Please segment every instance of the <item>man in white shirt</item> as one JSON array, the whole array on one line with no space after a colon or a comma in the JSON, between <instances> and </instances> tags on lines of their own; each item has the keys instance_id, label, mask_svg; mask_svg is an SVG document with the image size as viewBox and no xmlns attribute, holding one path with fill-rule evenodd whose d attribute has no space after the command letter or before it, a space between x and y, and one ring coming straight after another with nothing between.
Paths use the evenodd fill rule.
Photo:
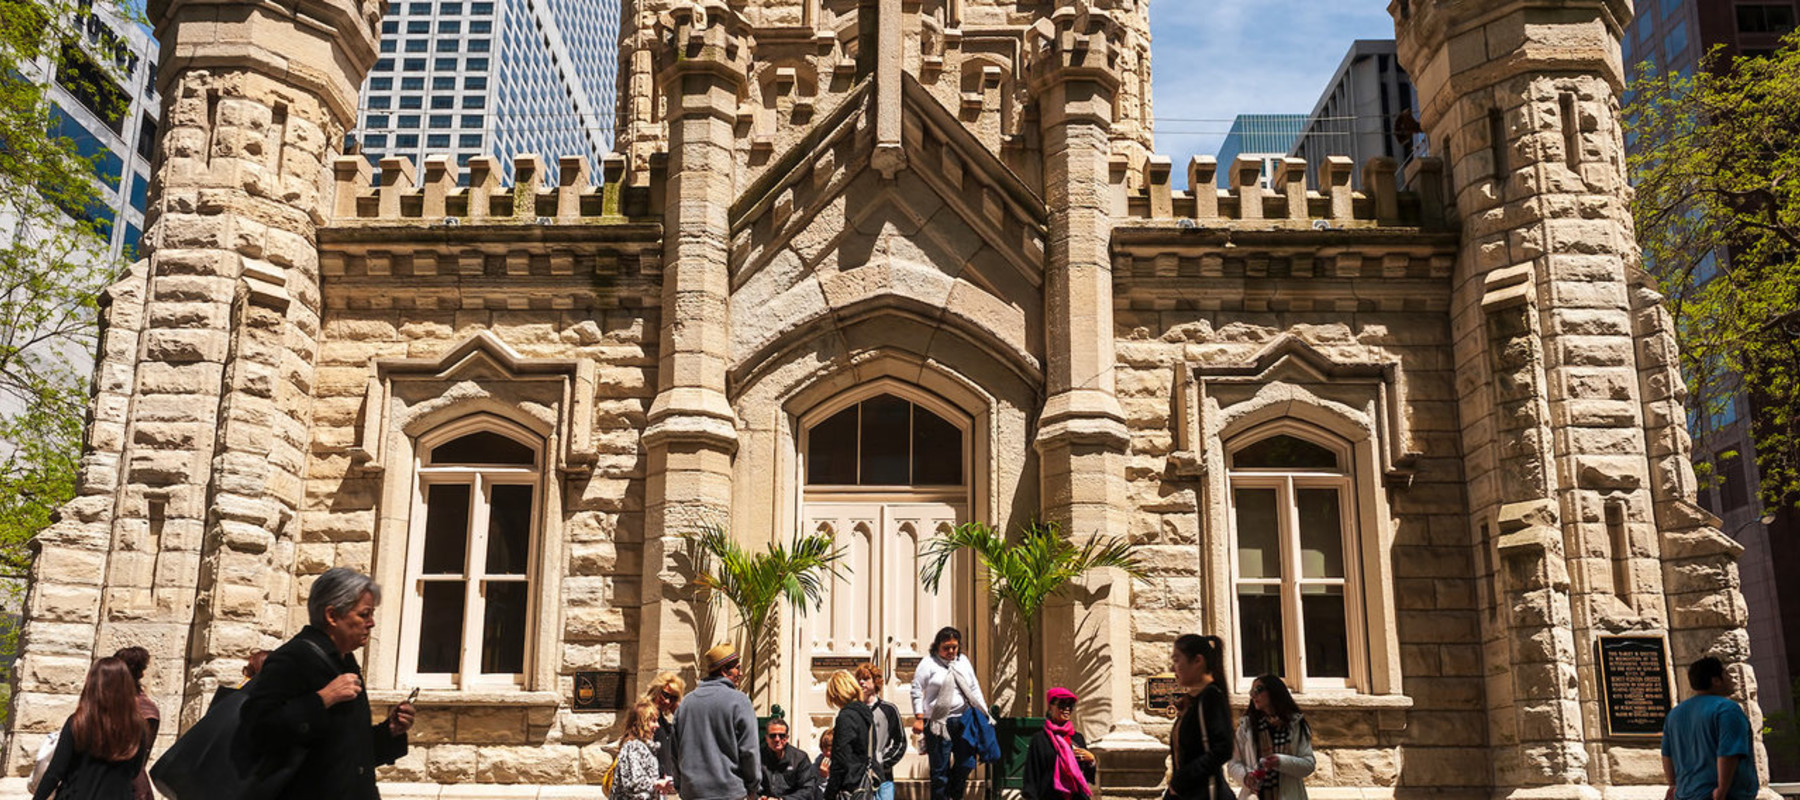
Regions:
<instances>
[{"instance_id":1,"label":"man in white shirt","mask_svg":"<svg viewBox=\"0 0 1800 800\"><path fill-rule=\"evenodd\" d=\"M915 716L913 727L915 733L923 733L932 777L932 800L962 800L969 775L975 764L974 750L962 741L962 715L971 705L985 713L986 702L970 661L960 653L961 633L952 626L939 631L932 644L931 656L918 666L910 689Z\"/></svg>"}]
</instances>

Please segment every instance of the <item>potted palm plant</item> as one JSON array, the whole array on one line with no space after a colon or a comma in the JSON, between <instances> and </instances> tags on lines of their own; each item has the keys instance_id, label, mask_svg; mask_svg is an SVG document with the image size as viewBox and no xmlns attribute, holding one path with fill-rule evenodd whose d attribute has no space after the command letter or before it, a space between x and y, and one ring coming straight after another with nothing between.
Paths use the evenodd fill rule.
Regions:
<instances>
[{"instance_id":1,"label":"potted palm plant","mask_svg":"<svg viewBox=\"0 0 1800 800\"><path fill-rule=\"evenodd\" d=\"M920 574L924 587L935 593L955 554L966 551L972 554L980 567L979 575L995 605L1012 609L1023 631L1026 666L1022 671L1028 713L1041 702L1035 684L1039 618L1047 602L1067 589L1072 581L1096 569L1119 569L1135 579L1145 577L1142 564L1132 553L1130 543L1122 538L1096 536L1077 546L1056 523L1033 522L1020 528L1018 539L1010 541L987 523L970 522L943 532L927 542L920 552L925 562ZM997 782L1000 789L1020 789L1026 752L1031 734L1043 725L1042 717L997 718L996 733L1003 754Z\"/></svg>"},{"instance_id":2,"label":"potted palm plant","mask_svg":"<svg viewBox=\"0 0 1800 800\"><path fill-rule=\"evenodd\" d=\"M725 526L711 523L688 537L695 550L696 585L703 596L717 603L727 603L735 610L745 635L745 692L754 698L762 651L767 648L765 639L781 603L801 615L821 605L825 580L840 576L844 552L828 534L795 535L790 544L771 543L765 551L753 552L734 540Z\"/></svg>"}]
</instances>

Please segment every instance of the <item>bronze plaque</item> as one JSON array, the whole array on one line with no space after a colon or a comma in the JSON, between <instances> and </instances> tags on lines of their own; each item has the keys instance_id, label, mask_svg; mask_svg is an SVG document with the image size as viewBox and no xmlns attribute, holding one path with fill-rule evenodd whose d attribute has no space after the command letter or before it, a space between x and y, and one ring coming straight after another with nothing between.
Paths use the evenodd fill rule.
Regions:
<instances>
[{"instance_id":1,"label":"bronze plaque","mask_svg":"<svg viewBox=\"0 0 1800 800\"><path fill-rule=\"evenodd\" d=\"M1184 692L1173 676L1166 674L1148 677L1146 687L1146 712L1151 715L1172 718L1177 717L1178 703Z\"/></svg>"},{"instance_id":2,"label":"bronze plaque","mask_svg":"<svg viewBox=\"0 0 1800 800\"><path fill-rule=\"evenodd\" d=\"M811 659L811 670L816 671L854 670L865 663L869 662L868 658L856 656L816 656Z\"/></svg>"},{"instance_id":3,"label":"bronze plaque","mask_svg":"<svg viewBox=\"0 0 1800 800\"><path fill-rule=\"evenodd\" d=\"M574 711L616 711L625 709L626 693L626 670L610 670L580 671L575 672L573 706Z\"/></svg>"},{"instance_id":4,"label":"bronze plaque","mask_svg":"<svg viewBox=\"0 0 1800 800\"><path fill-rule=\"evenodd\" d=\"M901 657L896 660L895 677L905 676L904 680L910 680L915 673L922 661L922 657Z\"/></svg>"},{"instance_id":5,"label":"bronze plaque","mask_svg":"<svg viewBox=\"0 0 1800 800\"><path fill-rule=\"evenodd\" d=\"M1665 718L1673 706L1666 640L1660 636L1619 636L1601 635L1596 642L1601 672L1607 734L1611 736L1661 736Z\"/></svg>"}]
</instances>

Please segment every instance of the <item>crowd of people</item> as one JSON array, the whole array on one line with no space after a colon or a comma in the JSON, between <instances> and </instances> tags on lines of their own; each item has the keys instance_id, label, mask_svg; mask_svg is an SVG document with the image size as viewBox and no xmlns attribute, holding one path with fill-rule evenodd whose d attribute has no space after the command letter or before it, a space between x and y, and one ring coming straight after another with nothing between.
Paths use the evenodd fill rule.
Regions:
<instances>
[{"instance_id":1,"label":"crowd of people","mask_svg":"<svg viewBox=\"0 0 1800 800\"><path fill-rule=\"evenodd\" d=\"M995 759L993 721L959 630L947 626L938 633L910 683L912 720L905 725L900 710L883 698L887 676L874 662L835 672L826 681L826 698L837 713L814 759L793 742L791 723L778 717L761 726L743 689L740 655L732 644L717 645L702 656L707 675L690 691L675 672L657 674L625 715L622 743L606 779L613 800L894 800L894 771L912 746L912 735L929 763L931 800L963 800L977 759ZM229 775L182 776L238 789L208 796L378 799L375 768L404 756L416 712L409 697L374 724L356 652L367 644L382 591L368 576L337 567L315 580L308 598L309 624L274 652L259 651L248 660L242 689L220 688L207 719L224 707L237 714L224 729L240 737L250 765L234 764ZM1224 643L1218 637L1187 634L1173 642L1170 669L1181 691L1170 733L1166 800L1303 800L1315 763L1311 729L1284 680L1272 673L1252 680L1247 707L1233 724ZM142 647L127 647L92 664L74 710L39 761L33 800L150 800L156 796L145 768L161 716L143 688L151 654ZM1702 658L1688 669L1689 684L1698 694L1676 707L1666 719L1662 748L1670 800L1750 799L1756 792L1748 718L1730 696L1735 684L1718 658ZM1032 734L1024 763L1022 793L1026 800L1088 800L1096 796L1098 758L1074 723L1077 695L1056 686L1045 695L1046 718Z\"/></svg>"}]
</instances>

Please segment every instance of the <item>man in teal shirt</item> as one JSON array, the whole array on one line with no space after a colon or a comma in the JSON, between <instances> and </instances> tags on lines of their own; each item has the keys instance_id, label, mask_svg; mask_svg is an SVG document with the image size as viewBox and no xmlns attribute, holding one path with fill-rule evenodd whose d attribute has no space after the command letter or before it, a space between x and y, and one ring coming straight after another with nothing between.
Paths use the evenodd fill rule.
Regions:
<instances>
[{"instance_id":1,"label":"man in teal shirt","mask_svg":"<svg viewBox=\"0 0 1800 800\"><path fill-rule=\"evenodd\" d=\"M1707 656L1693 663L1688 670L1689 684L1698 694L1679 704L1666 717L1662 743L1662 762L1669 787L1668 800L1750 800L1757 795L1758 785L1752 758L1752 740L1749 720L1739 705L1729 697L1736 687L1719 659Z\"/></svg>"}]
</instances>

